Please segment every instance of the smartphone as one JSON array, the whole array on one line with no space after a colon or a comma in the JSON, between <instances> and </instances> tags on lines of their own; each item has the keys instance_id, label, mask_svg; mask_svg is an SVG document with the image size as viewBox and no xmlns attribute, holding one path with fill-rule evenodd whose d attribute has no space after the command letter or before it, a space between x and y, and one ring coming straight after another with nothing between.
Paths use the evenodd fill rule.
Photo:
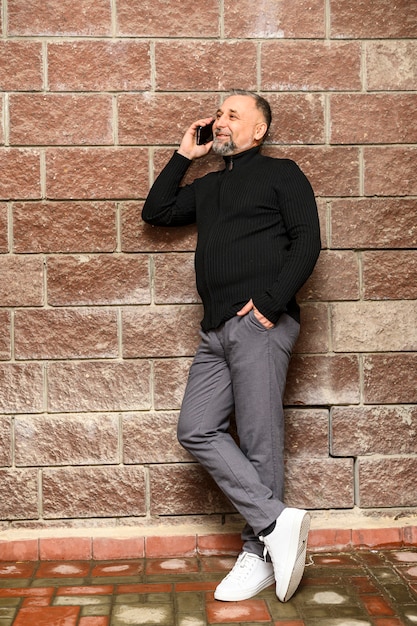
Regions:
<instances>
[{"instance_id":1,"label":"smartphone","mask_svg":"<svg viewBox=\"0 0 417 626\"><path fill-rule=\"evenodd\" d=\"M212 128L214 120L205 126L198 126L196 130L196 141L197 145L202 145L207 143L213 140L213 135Z\"/></svg>"}]
</instances>

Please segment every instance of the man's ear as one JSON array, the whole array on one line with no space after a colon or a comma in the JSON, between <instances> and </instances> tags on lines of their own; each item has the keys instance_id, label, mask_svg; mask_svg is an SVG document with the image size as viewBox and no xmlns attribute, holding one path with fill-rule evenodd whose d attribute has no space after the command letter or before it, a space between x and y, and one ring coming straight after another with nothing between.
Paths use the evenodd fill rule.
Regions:
<instances>
[{"instance_id":1,"label":"man's ear","mask_svg":"<svg viewBox=\"0 0 417 626\"><path fill-rule=\"evenodd\" d=\"M261 122L257 124L255 132L255 138L258 142L259 141L263 138L267 131L267 125L265 122Z\"/></svg>"}]
</instances>

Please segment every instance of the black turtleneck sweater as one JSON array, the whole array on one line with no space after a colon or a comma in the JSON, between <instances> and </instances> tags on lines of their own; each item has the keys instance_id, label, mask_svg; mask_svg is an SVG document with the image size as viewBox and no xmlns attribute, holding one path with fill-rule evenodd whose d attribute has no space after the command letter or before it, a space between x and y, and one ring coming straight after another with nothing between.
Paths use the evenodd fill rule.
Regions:
<instances>
[{"instance_id":1,"label":"black turtleneck sweater","mask_svg":"<svg viewBox=\"0 0 417 626\"><path fill-rule=\"evenodd\" d=\"M187 186L179 186L192 161L176 152L155 181L143 208L142 219L149 224L163 226L176 226L197 223L198 236L195 259L197 289L204 306L204 315L201 325L204 330L214 329L233 316L251 299L258 310L271 322L276 323L282 313L286 312L299 322L299 309L295 298L296 294L312 272L320 251L320 234L316 203L311 185L296 163L290 160L271 158L260 154L259 146L231 157L225 157L226 166L224 170L210 173Z\"/></svg>"}]
</instances>

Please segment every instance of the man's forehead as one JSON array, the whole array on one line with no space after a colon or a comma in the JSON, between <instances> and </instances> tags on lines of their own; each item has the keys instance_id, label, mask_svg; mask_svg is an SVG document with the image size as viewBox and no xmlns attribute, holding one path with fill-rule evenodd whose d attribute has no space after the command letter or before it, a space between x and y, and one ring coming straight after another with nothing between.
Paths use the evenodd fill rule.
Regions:
<instances>
[{"instance_id":1,"label":"man's forehead","mask_svg":"<svg viewBox=\"0 0 417 626\"><path fill-rule=\"evenodd\" d=\"M256 103L253 97L242 95L237 95L235 96L231 96L226 99L219 108L219 111L231 111L239 113L239 112L252 110L256 108Z\"/></svg>"}]
</instances>

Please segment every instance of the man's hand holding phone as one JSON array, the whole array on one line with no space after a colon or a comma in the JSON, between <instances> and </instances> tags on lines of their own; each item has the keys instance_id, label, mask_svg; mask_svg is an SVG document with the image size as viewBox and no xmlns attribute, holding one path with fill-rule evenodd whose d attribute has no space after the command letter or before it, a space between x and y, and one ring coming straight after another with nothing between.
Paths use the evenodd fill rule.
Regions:
<instances>
[{"instance_id":1,"label":"man's hand holding phone","mask_svg":"<svg viewBox=\"0 0 417 626\"><path fill-rule=\"evenodd\" d=\"M201 119L192 124L183 136L178 152L180 154L191 160L205 156L210 150L212 146L212 125L214 122L213 117ZM198 140L204 143L197 143Z\"/></svg>"}]
</instances>

